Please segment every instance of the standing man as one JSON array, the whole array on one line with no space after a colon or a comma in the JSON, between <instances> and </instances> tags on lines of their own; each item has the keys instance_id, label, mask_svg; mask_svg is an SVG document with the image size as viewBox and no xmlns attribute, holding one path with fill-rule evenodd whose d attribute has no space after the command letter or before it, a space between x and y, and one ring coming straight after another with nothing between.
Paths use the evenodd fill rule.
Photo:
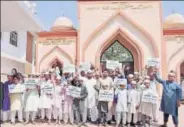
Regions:
<instances>
[{"instance_id":1,"label":"standing man","mask_svg":"<svg viewBox=\"0 0 184 127\"><path fill-rule=\"evenodd\" d=\"M3 121L8 121L10 117L10 111L9 113L10 109L10 102L9 91L8 86L12 84L13 82L13 74L11 73L10 72L7 76L8 81L5 82L3 86L3 104L2 102L3 106L2 104L3 117Z\"/></svg>"},{"instance_id":2,"label":"standing man","mask_svg":"<svg viewBox=\"0 0 184 127\"><path fill-rule=\"evenodd\" d=\"M94 88L94 85L95 87L97 81L95 81L97 80L93 78L93 73L90 69L87 73L87 78L85 83L84 81L87 91L88 91L88 95L86 99L87 99L87 113L86 111L87 115L89 112L89 117L92 122L96 122L97 118L97 108L96 103L97 105L96 99L97 97L96 92Z\"/></svg>"},{"instance_id":3,"label":"standing man","mask_svg":"<svg viewBox=\"0 0 184 127\"><path fill-rule=\"evenodd\" d=\"M175 126L176 127L178 127L178 107L180 107L180 101L182 98L182 92L181 88L179 84L175 82L175 73L171 72L170 72L168 76L168 80L163 80L159 77L158 70L159 69L155 68L155 77L157 81L163 85L163 91L161 103L160 109L164 114L164 124L160 126L163 127L167 127L167 123L168 121L169 115L172 115L173 122Z\"/></svg>"}]
</instances>

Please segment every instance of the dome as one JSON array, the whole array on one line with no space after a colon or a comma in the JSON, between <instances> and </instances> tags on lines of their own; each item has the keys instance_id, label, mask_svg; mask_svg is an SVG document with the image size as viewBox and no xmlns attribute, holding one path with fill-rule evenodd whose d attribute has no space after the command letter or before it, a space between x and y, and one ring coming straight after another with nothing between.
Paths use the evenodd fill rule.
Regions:
<instances>
[{"instance_id":1,"label":"dome","mask_svg":"<svg viewBox=\"0 0 184 127\"><path fill-rule=\"evenodd\" d=\"M170 15L165 19L164 24L164 28L175 28L184 27L184 16L181 16L183 15L176 13L174 13Z\"/></svg>"},{"instance_id":2,"label":"dome","mask_svg":"<svg viewBox=\"0 0 184 127\"><path fill-rule=\"evenodd\" d=\"M73 27L73 23L72 22L69 18L65 17L58 17L53 24L51 29L55 31L56 30L61 30L74 29Z\"/></svg>"}]
</instances>

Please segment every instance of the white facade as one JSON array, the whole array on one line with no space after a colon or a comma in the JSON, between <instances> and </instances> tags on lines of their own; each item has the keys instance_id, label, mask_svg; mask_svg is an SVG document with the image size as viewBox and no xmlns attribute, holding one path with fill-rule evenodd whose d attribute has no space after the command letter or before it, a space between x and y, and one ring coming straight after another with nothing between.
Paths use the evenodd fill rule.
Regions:
<instances>
[{"instance_id":1,"label":"white facade","mask_svg":"<svg viewBox=\"0 0 184 127\"><path fill-rule=\"evenodd\" d=\"M35 3L27 1L2 1L1 4L1 55L1 81L5 81L6 79L6 74L10 72L12 68L16 68L18 71L24 74L26 72L26 68L32 68L32 65L34 61L30 64L26 59L26 55L30 53L32 53L33 54L34 42L34 41L36 37L36 32L42 31L43 27L38 19L35 14ZM17 32L17 46L14 45L10 43L10 32L11 32L13 31ZM32 49L28 51L27 49L27 45L29 46L32 45ZM28 35L28 31L31 35L31 37L29 36ZM32 54L32 59L34 56L34 55L33 56ZM30 44L28 45L28 43L32 43Z\"/></svg>"}]
</instances>

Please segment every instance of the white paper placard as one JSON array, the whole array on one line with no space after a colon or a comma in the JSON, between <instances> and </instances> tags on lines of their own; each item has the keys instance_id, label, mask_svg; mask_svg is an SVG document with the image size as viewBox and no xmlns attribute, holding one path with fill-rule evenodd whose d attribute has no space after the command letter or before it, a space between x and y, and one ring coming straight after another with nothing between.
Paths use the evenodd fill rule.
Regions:
<instances>
[{"instance_id":1,"label":"white paper placard","mask_svg":"<svg viewBox=\"0 0 184 127\"><path fill-rule=\"evenodd\" d=\"M114 91L112 90L100 90L99 93L99 101L109 101L107 102L112 101L114 100Z\"/></svg>"},{"instance_id":2,"label":"white paper placard","mask_svg":"<svg viewBox=\"0 0 184 127\"><path fill-rule=\"evenodd\" d=\"M64 64L63 68L63 72L66 73L75 73L75 65L71 64Z\"/></svg>"},{"instance_id":3,"label":"white paper placard","mask_svg":"<svg viewBox=\"0 0 184 127\"><path fill-rule=\"evenodd\" d=\"M9 93L21 93L25 91L25 85L23 85L17 84L19 85L8 85Z\"/></svg>"},{"instance_id":4,"label":"white paper placard","mask_svg":"<svg viewBox=\"0 0 184 127\"><path fill-rule=\"evenodd\" d=\"M127 83L127 79L116 78L118 79L115 80L115 84L119 85L124 84L126 85Z\"/></svg>"},{"instance_id":5,"label":"white paper placard","mask_svg":"<svg viewBox=\"0 0 184 127\"><path fill-rule=\"evenodd\" d=\"M53 89L53 86L49 85L46 85L41 88L41 93L52 93Z\"/></svg>"},{"instance_id":6,"label":"white paper placard","mask_svg":"<svg viewBox=\"0 0 184 127\"><path fill-rule=\"evenodd\" d=\"M106 68L108 69L112 69L113 70L120 66L120 65L119 61L107 60L106 63Z\"/></svg>"},{"instance_id":7,"label":"white paper placard","mask_svg":"<svg viewBox=\"0 0 184 127\"><path fill-rule=\"evenodd\" d=\"M86 71L90 70L91 66L92 65L88 62L82 62L79 66L79 70L83 70Z\"/></svg>"},{"instance_id":8,"label":"white paper placard","mask_svg":"<svg viewBox=\"0 0 184 127\"><path fill-rule=\"evenodd\" d=\"M148 93L143 93L142 98L142 102L156 104L157 102L157 96L153 95L153 93L147 92Z\"/></svg>"},{"instance_id":9,"label":"white paper placard","mask_svg":"<svg viewBox=\"0 0 184 127\"><path fill-rule=\"evenodd\" d=\"M81 88L73 86L68 86L68 88L66 90L66 94L70 96L78 98L79 96L80 98L81 92Z\"/></svg>"},{"instance_id":10,"label":"white paper placard","mask_svg":"<svg viewBox=\"0 0 184 127\"><path fill-rule=\"evenodd\" d=\"M148 65L149 67L154 66L159 67L160 65L160 63L159 58L148 58Z\"/></svg>"},{"instance_id":11,"label":"white paper placard","mask_svg":"<svg viewBox=\"0 0 184 127\"><path fill-rule=\"evenodd\" d=\"M38 84L39 80L40 79L32 78L25 78L24 83L26 88L31 89L35 89L37 84Z\"/></svg>"}]
</instances>

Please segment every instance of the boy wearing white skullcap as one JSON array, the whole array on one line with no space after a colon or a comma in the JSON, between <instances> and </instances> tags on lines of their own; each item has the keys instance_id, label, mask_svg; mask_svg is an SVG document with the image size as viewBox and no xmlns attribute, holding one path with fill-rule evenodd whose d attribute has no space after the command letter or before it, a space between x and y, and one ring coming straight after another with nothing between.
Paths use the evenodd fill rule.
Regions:
<instances>
[{"instance_id":1,"label":"boy wearing white skullcap","mask_svg":"<svg viewBox=\"0 0 184 127\"><path fill-rule=\"evenodd\" d=\"M116 97L117 95L117 99L116 112L116 127L120 127L119 126L122 119L122 125L123 127L126 123L128 109L127 106L127 92L128 94L126 87L127 83L126 79L124 80L120 83L119 84L120 87L117 89L116 88L115 95Z\"/></svg>"},{"instance_id":2,"label":"boy wearing white skullcap","mask_svg":"<svg viewBox=\"0 0 184 127\"><path fill-rule=\"evenodd\" d=\"M131 81L133 81L133 76L134 78L133 74L129 74L128 77L128 83L127 88L129 89L133 88L131 86Z\"/></svg>"},{"instance_id":3,"label":"boy wearing white skullcap","mask_svg":"<svg viewBox=\"0 0 184 127\"><path fill-rule=\"evenodd\" d=\"M62 95L63 93L61 83L61 76L58 75L56 78L54 85L54 94L53 99L54 97L53 107L54 105L53 112L53 116L56 121L56 124L61 124L62 116L63 113L62 108Z\"/></svg>"},{"instance_id":4,"label":"boy wearing white skullcap","mask_svg":"<svg viewBox=\"0 0 184 127\"><path fill-rule=\"evenodd\" d=\"M131 83L132 89L129 89L128 92L128 112L127 121L129 125L132 120L132 114L133 116L133 124L135 125L137 122L138 112L138 108L140 101L140 94L138 90L136 88L137 83L136 81L132 81Z\"/></svg>"}]
</instances>

